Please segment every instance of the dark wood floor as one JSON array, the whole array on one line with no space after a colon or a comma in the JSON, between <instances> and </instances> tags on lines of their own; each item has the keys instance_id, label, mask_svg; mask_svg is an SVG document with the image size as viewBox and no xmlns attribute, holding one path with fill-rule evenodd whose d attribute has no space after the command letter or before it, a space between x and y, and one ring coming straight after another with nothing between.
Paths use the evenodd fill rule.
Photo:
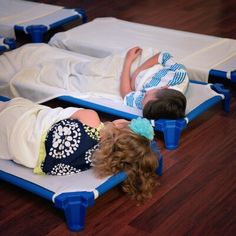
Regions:
<instances>
[{"instance_id":1,"label":"dark wood floor","mask_svg":"<svg viewBox=\"0 0 236 236\"><path fill-rule=\"evenodd\" d=\"M235 88L231 88L232 92L232 99L231 112L227 114L223 112L219 104L191 123L181 138L180 147L174 151L168 151L163 148L163 143L159 139L159 144L165 159L164 174L160 179L161 185L154 195L152 199L142 206L138 207L123 194L118 187L107 193L96 202L95 206L88 210L85 230L77 234L101 236L113 235L136 236L150 235L155 236L203 235L214 236L222 235L233 236L236 231L236 117L236 93ZM73 7L85 7L90 21L96 17L113 16L121 19L189 31L236 39L236 2L232 0L190 0L163 1L155 0L128 0L124 1L116 0L47 0L38 2L43 2ZM66 227L63 214L59 210L55 209L51 203L25 191L1 181L0 186L0 235L73 235L77 233L70 233Z\"/></svg>"}]
</instances>

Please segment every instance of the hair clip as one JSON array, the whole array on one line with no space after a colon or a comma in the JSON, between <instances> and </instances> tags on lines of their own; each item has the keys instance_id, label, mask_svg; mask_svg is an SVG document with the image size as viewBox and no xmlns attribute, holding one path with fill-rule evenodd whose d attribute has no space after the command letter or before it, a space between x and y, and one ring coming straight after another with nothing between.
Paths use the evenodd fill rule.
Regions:
<instances>
[{"instance_id":1,"label":"hair clip","mask_svg":"<svg viewBox=\"0 0 236 236\"><path fill-rule=\"evenodd\" d=\"M149 120L145 118L137 117L139 118L133 119L132 119L130 124L129 125L130 129L135 133L146 138L150 140L153 140L154 136L154 130Z\"/></svg>"}]
</instances>

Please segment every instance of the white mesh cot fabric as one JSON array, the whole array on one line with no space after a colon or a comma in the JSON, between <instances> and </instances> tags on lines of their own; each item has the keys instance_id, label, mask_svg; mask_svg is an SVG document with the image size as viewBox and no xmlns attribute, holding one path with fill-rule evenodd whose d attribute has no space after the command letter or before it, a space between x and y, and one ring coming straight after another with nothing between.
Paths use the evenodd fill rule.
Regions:
<instances>
[{"instance_id":1,"label":"white mesh cot fabric","mask_svg":"<svg viewBox=\"0 0 236 236\"><path fill-rule=\"evenodd\" d=\"M34 193L50 201L58 208L64 210L68 228L73 231L81 231L84 227L86 209L95 204L95 199L113 187L125 180L126 175L122 172L109 178L99 179L95 177L93 172L91 169L77 174L65 176L41 176L34 174L31 169L18 165L11 161L4 160L0 160L0 179L4 180L18 186L19 187Z\"/></svg>"}]
</instances>

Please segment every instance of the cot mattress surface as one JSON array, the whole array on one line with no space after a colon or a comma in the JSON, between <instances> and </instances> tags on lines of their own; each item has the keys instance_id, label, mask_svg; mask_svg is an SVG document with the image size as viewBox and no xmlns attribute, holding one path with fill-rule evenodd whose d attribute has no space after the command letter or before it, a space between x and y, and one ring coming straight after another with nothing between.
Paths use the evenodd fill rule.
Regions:
<instances>
[{"instance_id":1,"label":"cot mattress surface","mask_svg":"<svg viewBox=\"0 0 236 236\"><path fill-rule=\"evenodd\" d=\"M64 9L64 7L47 4L27 1L19 0L0 0L0 31L2 36L7 37L15 38L14 26L18 25L24 27L31 25L44 25L48 26L53 23L74 15L78 14L72 9Z\"/></svg>"},{"instance_id":2,"label":"cot mattress surface","mask_svg":"<svg viewBox=\"0 0 236 236\"><path fill-rule=\"evenodd\" d=\"M56 196L62 193L69 192L83 192L81 191L95 192L95 189L109 179L109 177L104 178L100 179L96 177L92 169L72 175L64 176L51 176L37 175L32 172L32 169L27 168L7 160L0 160L1 165L0 170L13 175L18 176L18 177L29 181L53 192L54 192L53 200ZM96 192L95 195L96 197Z\"/></svg>"},{"instance_id":3,"label":"cot mattress surface","mask_svg":"<svg viewBox=\"0 0 236 236\"><path fill-rule=\"evenodd\" d=\"M114 18L98 18L86 24L74 28L65 32L58 33L50 40L49 44L58 47L88 55L100 57L104 57L115 52L128 48L136 46L157 48L160 51L167 51L171 53L177 61L182 63L186 66L189 73L189 77L193 80L208 82L208 76L211 69L219 70L229 72L236 69L236 40L211 36L187 32L147 25L125 21Z\"/></svg>"},{"instance_id":4,"label":"cot mattress surface","mask_svg":"<svg viewBox=\"0 0 236 236\"><path fill-rule=\"evenodd\" d=\"M0 179L2 179L26 190L36 194L41 197L53 202L54 206L64 211L65 216L68 228L73 231L79 231L84 228L86 213L86 209L90 206L94 205L95 199L113 187L119 184L126 179L126 174L122 172L107 178L97 179L94 175L91 169L87 171L81 172L73 175L63 176L41 176L33 174L32 170L16 164L11 161L5 160L0 160Z\"/></svg>"}]
</instances>

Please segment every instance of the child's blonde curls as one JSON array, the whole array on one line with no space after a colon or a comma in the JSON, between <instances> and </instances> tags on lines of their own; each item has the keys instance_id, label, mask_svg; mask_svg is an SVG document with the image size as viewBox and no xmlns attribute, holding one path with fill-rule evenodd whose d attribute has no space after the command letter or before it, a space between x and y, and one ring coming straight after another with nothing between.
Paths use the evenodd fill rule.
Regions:
<instances>
[{"instance_id":1,"label":"child's blonde curls","mask_svg":"<svg viewBox=\"0 0 236 236\"><path fill-rule=\"evenodd\" d=\"M101 140L100 145L93 155L93 162L95 171L98 177L104 177L118 173L119 171L123 171L127 174L128 178L123 182L122 187L123 191L127 193L133 199L137 200L138 202L142 202L146 199L151 197L154 189L157 184L157 179L156 170L158 166L158 158L152 151L150 145L150 140L132 132L126 124L122 129L116 128L112 123L108 123L101 131Z\"/></svg>"}]
</instances>

